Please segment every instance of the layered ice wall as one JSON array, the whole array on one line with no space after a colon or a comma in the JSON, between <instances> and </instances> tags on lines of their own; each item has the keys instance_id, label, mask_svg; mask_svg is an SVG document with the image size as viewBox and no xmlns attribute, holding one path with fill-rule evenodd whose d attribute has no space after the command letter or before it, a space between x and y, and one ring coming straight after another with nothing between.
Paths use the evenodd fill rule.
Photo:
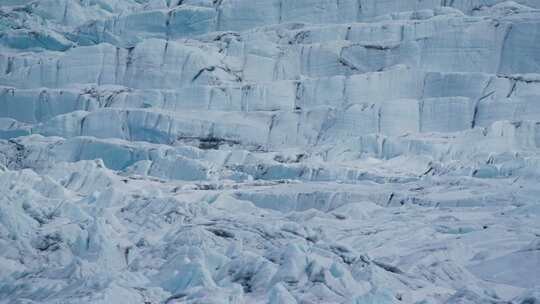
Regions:
<instances>
[{"instance_id":1,"label":"layered ice wall","mask_svg":"<svg viewBox=\"0 0 540 304\"><path fill-rule=\"evenodd\" d=\"M531 0L0 0L0 303L518 303L540 302L540 1Z\"/></svg>"}]
</instances>

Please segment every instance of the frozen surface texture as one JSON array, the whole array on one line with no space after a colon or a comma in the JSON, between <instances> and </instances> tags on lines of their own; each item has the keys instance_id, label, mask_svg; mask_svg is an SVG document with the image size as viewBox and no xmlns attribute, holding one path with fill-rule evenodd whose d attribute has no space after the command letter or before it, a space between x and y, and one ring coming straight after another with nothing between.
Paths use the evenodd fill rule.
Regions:
<instances>
[{"instance_id":1,"label":"frozen surface texture","mask_svg":"<svg viewBox=\"0 0 540 304\"><path fill-rule=\"evenodd\" d=\"M540 302L540 0L0 0L0 304L71 303L259 303L282 304L334 303L361 304L416 303L502 303L531 304Z\"/></svg>"}]
</instances>

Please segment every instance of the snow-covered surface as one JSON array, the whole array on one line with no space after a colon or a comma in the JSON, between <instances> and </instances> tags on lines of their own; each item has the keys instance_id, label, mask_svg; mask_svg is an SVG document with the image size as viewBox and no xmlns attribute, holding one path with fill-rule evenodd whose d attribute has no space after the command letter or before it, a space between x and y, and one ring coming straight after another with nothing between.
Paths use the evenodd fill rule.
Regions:
<instances>
[{"instance_id":1,"label":"snow-covered surface","mask_svg":"<svg viewBox=\"0 0 540 304\"><path fill-rule=\"evenodd\" d=\"M540 1L533 0L0 0L0 303L306 303L539 303L540 291Z\"/></svg>"}]
</instances>

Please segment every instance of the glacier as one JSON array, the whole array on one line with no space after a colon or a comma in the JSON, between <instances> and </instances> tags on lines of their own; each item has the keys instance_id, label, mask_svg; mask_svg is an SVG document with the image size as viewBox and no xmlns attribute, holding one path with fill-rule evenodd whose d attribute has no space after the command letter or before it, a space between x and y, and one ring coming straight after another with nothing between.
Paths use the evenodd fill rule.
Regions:
<instances>
[{"instance_id":1,"label":"glacier","mask_svg":"<svg viewBox=\"0 0 540 304\"><path fill-rule=\"evenodd\" d=\"M540 0L0 0L0 304L64 303L234 303L305 304L312 303L381 304L416 303L540 303Z\"/></svg>"}]
</instances>

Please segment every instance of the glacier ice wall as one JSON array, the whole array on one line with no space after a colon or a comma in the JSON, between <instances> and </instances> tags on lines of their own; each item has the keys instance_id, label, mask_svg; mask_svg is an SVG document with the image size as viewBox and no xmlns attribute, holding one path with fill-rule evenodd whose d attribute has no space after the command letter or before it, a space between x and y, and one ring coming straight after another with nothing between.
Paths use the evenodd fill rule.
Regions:
<instances>
[{"instance_id":1,"label":"glacier ice wall","mask_svg":"<svg viewBox=\"0 0 540 304\"><path fill-rule=\"evenodd\" d=\"M531 0L0 0L0 303L519 303L540 302L540 1Z\"/></svg>"}]
</instances>

